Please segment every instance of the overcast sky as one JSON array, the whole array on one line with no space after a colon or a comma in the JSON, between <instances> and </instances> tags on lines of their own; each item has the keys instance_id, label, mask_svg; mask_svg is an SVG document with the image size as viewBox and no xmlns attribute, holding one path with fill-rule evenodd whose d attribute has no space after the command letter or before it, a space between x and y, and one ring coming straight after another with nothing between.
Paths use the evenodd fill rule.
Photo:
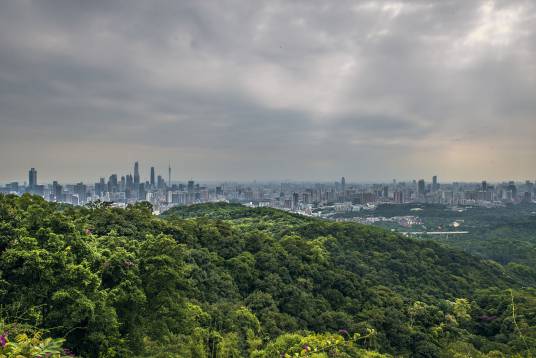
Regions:
<instances>
[{"instance_id":1,"label":"overcast sky","mask_svg":"<svg viewBox=\"0 0 536 358\"><path fill-rule=\"evenodd\" d=\"M437 174L440 180L536 179L536 1L341 1L127 1L19 0L0 2L0 181L27 180L28 167L36 167L40 180L92 181L115 172L122 174L132 171L132 162L139 159L143 180L152 164L163 174L171 161L174 179L255 179L332 180L346 175L348 181L359 181L424 178Z\"/></svg>"}]
</instances>

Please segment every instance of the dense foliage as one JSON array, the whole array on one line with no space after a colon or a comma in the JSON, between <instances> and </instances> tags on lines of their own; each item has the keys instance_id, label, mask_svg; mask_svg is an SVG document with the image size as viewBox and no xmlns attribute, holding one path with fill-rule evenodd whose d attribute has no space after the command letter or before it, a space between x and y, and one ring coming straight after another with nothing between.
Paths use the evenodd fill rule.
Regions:
<instances>
[{"instance_id":1,"label":"dense foliage","mask_svg":"<svg viewBox=\"0 0 536 358\"><path fill-rule=\"evenodd\" d=\"M65 339L65 346L82 357L295 357L380 357L390 355L424 357L475 357L528 356L536 351L536 290L525 286L498 264L429 242L404 238L385 230L368 226L336 223L306 218L271 209L251 209L238 205L211 204L172 209L160 217L152 216L150 204L140 203L121 210L100 202L86 208L60 206L29 195L0 197L0 315L7 323L19 322L35 327L49 336Z\"/></svg>"},{"instance_id":2,"label":"dense foliage","mask_svg":"<svg viewBox=\"0 0 536 358\"><path fill-rule=\"evenodd\" d=\"M60 338L53 339L49 337L45 338L42 337L42 332L35 330L35 328L24 324L15 324L7 325L2 321L0 321L0 332L3 332L0 336L0 358L18 358L22 357L57 358L65 358L74 356L70 350L62 347L64 339Z\"/></svg>"},{"instance_id":3,"label":"dense foliage","mask_svg":"<svg viewBox=\"0 0 536 358\"><path fill-rule=\"evenodd\" d=\"M490 259L505 265L509 274L528 286L536 286L536 203L522 203L520 204L490 208L466 206L452 208L446 205L430 204L379 205L375 210L358 212L340 213L334 216L347 218L354 216L366 217L375 216L392 217L410 215L418 216L422 220L422 224L409 228L402 227L390 222L379 222L375 225L387 228L393 228L399 231L444 231L461 230L470 232L464 235L434 236L427 237L447 246L461 249L475 255ZM454 222L461 226L455 227L451 226Z\"/></svg>"}]
</instances>

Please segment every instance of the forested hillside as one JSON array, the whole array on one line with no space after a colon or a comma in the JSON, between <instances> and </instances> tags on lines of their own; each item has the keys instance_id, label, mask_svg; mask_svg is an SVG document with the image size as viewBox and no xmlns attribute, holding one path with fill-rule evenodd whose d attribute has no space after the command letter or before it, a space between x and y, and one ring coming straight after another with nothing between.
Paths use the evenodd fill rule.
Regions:
<instances>
[{"instance_id":1,"label":"forested hillside","mask_svg":"<svg viewBox=\"0 0 536 358\"><path fill-rule=\"evenodd\" d=\"M297 216L273 209L251 209L239 205L211 204L172 209L159 217L152 216L149 204L140 203L121 210L100 202L88 207L61 206L34 196L0 196L0 316L2 320L1 352L9 357L17 342L15 336L41 334L45 337L64 338L63 347L69 350L60 355L74 354L83 357L283 357L287 356L330 357L490 357L529 356L536 352L536 290L499 264L429 242L404 238L385 230L364 225L335 223Z\"/></svg>"},{"instance_id":2,"label":"forested hillside","mask_svg":"<svg viewBox=\"0 0 536 358\"><path fill-rule=\"evenodd\" d=\"M447 205L414 203L397 205L380 205L374 210L364 210L360 212L337 213L334 218L365 217L384 217L388 218L411 215L419 218L423 223L407 228L393 223L377 222L377 226L392 227L398 231L449 231L456 230L469 231L466 235L428 236L428 238L446 246L463 250L477 256L490 259L505 265L511 276L516 276L517 280L523 282L525 286L536 286L536 203L523 203L490 208L471 206L452 207ZM457 227L451 226L455 222Z\"/></svg>"}]
</instances>

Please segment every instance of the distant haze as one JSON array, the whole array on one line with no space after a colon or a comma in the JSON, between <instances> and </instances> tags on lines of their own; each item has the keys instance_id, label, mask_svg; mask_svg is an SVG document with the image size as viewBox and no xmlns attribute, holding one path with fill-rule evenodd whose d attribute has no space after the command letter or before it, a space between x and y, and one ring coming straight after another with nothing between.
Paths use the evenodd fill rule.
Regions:
<instances>
[{"instance_id":1,"label":"distant haze","mask_svg":"<svg viewBox=\"0 0 536 358\"><path fill-rule=\"evenodd\" d=\"M37 168L39 181L92 181L103 175L131 173L134 160L139 160L143 178L147 178L151 164L167 179L167 164L172 163L174 180L193 178L251 180L255 179L334 180L343 175L350 181L389 180L393 178L429 178L436 173L441 180L469 180L536 179L536 1L492 1L443 0L431 1L127 1L19 0L0 3L0 181L26 180L29 167Z\"/></svg>"}]
</instances>

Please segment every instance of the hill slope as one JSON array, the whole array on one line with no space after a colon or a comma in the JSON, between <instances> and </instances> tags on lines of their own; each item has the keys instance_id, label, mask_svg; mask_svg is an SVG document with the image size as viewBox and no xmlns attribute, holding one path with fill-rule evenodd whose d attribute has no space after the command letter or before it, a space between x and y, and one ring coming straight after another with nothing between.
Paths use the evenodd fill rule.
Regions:
<instances>
[{"instance_id":1,"label":"hill slope","mask_svg":"<svg viewBox=\"0 0 536 358\"><path fill-rule=\"evenodd\" d=\"M87 208L63 207L29 196L0 196L0 297L4 318L29 323L56 336L65 336L68 347L83 356L240 357L272 357L284 354L309 354L316 348L320 358L337 352L344 357L375 356L374 351L401 356L449 357L461 352L482 356L490 352L525 353L536 343L536 291L521 287L500 265L431 243L404 238L380 229L361 225L332 223L298 216L272 209L251 209L236 205L215 204L172 209L160 217L152 217L150 207L145 202L119 210L102 204ZM512 319L512 294L516 307L516 327Z\"/></svg>"}]
</instances>

